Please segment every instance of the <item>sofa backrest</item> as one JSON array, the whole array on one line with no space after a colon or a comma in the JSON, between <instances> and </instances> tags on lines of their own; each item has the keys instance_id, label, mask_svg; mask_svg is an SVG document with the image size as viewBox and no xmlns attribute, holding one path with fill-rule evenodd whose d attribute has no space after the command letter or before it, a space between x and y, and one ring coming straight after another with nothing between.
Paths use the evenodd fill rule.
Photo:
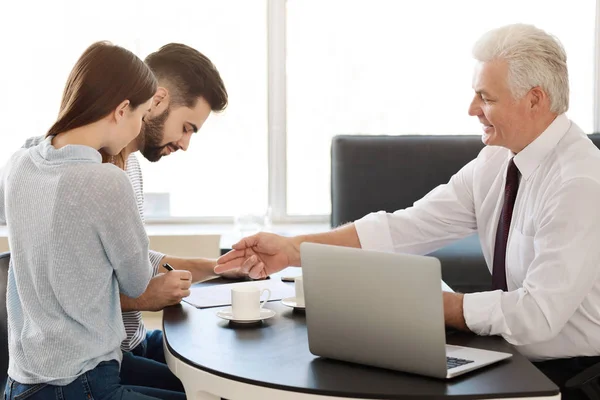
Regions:
<instances>
[{"instance_id":1,"label":"sofa backrest","mask_svg":"<svg viewBox=\"0 0 600 400\"><path fill-rule=\"evenodd\" d=\"M366 136L342 135L333 138L331 152L331 194L332 204L331 225L335 227L347 222L352 222L371 212L382 210L391 212L408 207L438 185L446 183L454 173L476 157L483 146L480 135L436 135ZM600 134L588 135L596 145L600 148Z\"/></svg>"}]
</instances>

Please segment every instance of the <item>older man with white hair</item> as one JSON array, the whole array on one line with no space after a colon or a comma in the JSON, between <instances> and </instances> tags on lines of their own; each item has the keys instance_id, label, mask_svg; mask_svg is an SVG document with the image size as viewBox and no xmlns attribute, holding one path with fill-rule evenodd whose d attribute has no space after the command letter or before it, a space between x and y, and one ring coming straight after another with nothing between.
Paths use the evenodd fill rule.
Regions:
<instances>
[{"instance_id":1,"label":"older man with white hair","mask_svg":"<svg viewBox=\"0 0 600 400\"><path fill-rule=\"evenodd\" d=\"M487 145L476 158L455 174L447 184L439 186L409 208L391 213L372 213L353 223L326 233L288 238L262 233L244 239L233 246L234 250L219 259L216 269L220 272L242 266L255 279L273 273L289 265L301 266L299 244L306 241L392 252L426 254L474 233L478 233L485 258L492 275L492 291L471 294L443 293L446 325L484 335L501 335L532 360L561 387L569 377L600 359L600 152L577 125L567 118L569 86L565 51L558 39L531 25L516 24L489 31L475 44L473 54L477 61L473 81L474 97L469 108L469 114L478 118L483 126L483 142ZM563 398L577 395L564 390Z\"/></svg>"}]
</instances>

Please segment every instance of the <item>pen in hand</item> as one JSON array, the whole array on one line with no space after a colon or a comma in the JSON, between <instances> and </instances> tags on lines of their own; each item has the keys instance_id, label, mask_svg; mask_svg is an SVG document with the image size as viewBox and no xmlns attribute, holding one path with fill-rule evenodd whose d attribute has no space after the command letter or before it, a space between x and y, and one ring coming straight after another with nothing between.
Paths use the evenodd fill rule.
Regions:
<instances>
[{"instance_id":1,"label":"pen in hand","mask_svg":"<svg viewBox=\"0 0 600 400\"><path fill-rule=\"evenodd\" d=\"M174 269L169 263L165 263L164 265L163 263L163 268L164 268L169 271L173 271Z\"/></svg>"}]
</instances>

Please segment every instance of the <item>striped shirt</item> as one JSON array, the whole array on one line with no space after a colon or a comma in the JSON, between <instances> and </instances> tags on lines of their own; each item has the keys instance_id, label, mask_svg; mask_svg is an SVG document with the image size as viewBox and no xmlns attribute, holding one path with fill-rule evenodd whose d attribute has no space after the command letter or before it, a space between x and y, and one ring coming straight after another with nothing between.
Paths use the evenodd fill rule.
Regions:
<instances>
[{"instance_id":1,"label":"striped shirt","mask_svg":"<svg viewBox=\"0 0 600 400\"><path fill-rule=\"evenodd\" d=\"M146 338L146 329L143 323L141 311L129 311L122 313L126 334L126 338L122 343L120 348L124 351L131 351L141 343ZM135 154L131 154L126 163L126 172L134 190L138 211L143 222L144 220L144 207L143 184L143 179L140 165ZM153 251L149 251L149 256L150 262L153 268L153 275L156 275L161 261L164 257L164 254ZM27 148L35 146L44 140L43 136L28 138L22 148Z\"/></svg>"},{"instance_id":2,"label":"striped shirt","mask_svg":"<svg viewBox=\"0 0 600 400\"><path fill-rule=\"evenodd\" d=\"M122 312L127 338L122 342L121 349L124 351L131 351L141 343L146 338L146 329L143 323L141 312L137 311ZM133 187L137 202L138 210L143 222L144 220L144 207L143 184L143 178L140 165L135 154L131 154L127 159L126 168L126 172ZM153 268L153 275L156 275L161 261L165 255L161 253L150 250L149 255L150 261Z\"/></svg>"}]
</instances>

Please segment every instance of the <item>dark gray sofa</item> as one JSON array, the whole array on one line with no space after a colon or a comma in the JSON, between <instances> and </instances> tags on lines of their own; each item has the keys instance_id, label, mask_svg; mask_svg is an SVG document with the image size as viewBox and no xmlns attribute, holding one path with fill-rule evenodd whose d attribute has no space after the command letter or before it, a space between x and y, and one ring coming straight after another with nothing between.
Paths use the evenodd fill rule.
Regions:
<instances>
[{"instance_id":1,"label":"dark gray sofa","mask_svg":"<svg viewBox=\"0 0 600 400\"><path fill-rule=\"evenodd\" d=\"M331 169L332 227L356 220L373 211L385 210L390 212L408 207L438 185L444 183L465 164L474 159L483 147L480 136L440 136L436 135L410 136L364 136L344 135L334 137L331 150ZM465 293L477 291L490 290L491 278L481 251L478 237L474 235L430 254L441 260L443 279L456 290ZM600 134L589 135L596 146L600 147Z\"/></svg>"}]
</instances>

